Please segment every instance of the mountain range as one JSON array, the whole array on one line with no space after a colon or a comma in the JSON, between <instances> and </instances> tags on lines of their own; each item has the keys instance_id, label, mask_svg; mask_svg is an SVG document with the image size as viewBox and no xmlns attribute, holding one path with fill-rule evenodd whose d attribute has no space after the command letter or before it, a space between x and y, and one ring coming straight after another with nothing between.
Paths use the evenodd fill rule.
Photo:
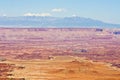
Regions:
<instances>
[{"instance_id":1,"label":"mountain range","mask_svg":"<svg viewBox=\"0 0 120 80\"><path fill-rule=\"evenodd\" d=\"M0 17L0 27L24 27L35 28L39 28L37 27L42 28L120 28L120 24L116 24L106 23L102 21L97 20L89 18L79 17L62 17L64 18L56 17L44 17L28 16L20 16L18 17Z\"/></svg>"}]
</instances>

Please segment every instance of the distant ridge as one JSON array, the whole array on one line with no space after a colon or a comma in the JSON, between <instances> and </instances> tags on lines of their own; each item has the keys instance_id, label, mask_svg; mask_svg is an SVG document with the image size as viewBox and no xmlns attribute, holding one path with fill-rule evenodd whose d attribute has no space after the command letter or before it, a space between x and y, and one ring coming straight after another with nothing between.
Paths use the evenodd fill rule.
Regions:
<instances>
[{"instance_id":1,"label":"distant ridge","mask_svg":"<svg viewBox=\"0 0 120 80\"><path fill-rule=\"evenodd\" d=\"M43 17L27 16L21 16L19 17L0 17L0 27L21 27L36 28L34 27L39 28L120 28L120 24L116 24L106 23L101 21L88 18L78 17L66 17L62 18L56 17Z\"/></svg>"}]
</instances>

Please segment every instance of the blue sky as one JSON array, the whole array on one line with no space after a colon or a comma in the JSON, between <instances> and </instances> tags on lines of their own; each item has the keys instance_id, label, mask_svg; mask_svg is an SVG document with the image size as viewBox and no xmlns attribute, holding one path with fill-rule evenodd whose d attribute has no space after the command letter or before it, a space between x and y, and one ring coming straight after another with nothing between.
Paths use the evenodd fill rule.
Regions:
<instances>
[{"instance_id":1,"label":"blue sky","mask_svg":"<svg viewBox=\"0 0 120 80\"><path fill-rule=\"evenodd\" d=\"M104 21L106 22L115 23L119 23L120 25L120 0L1 0L0 3L0 16L50 16L61 17L78 16L82 17L91 18Z\"/></svg>"}]
</instances>

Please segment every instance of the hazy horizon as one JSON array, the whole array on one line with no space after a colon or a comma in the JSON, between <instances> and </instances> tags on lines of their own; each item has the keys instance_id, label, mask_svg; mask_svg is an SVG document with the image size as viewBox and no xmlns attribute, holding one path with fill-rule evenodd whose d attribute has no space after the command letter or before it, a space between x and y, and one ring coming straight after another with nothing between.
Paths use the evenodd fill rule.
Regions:
<instances>
[{"instance_id":1,"label":"hazy horizon","mask_svg":"<svg viewBox=\"0 0 120 80\"><path fill-rule=\"evenodd\" d=\"M0 3L0 16L7 16L11 17L18 16L44 16L61 17L68 17L77 16L81 17L90 18L102 21L109 23L120 24L120 18L118 17L120 13L119 7L120 7L120 5L119 5L120 1L116 0L75 0L63 0L57 1L53 0L47 1L49 0L40 1L42 0L36 1L38 0L2 0Z\"/></svg>"}]
</instances>

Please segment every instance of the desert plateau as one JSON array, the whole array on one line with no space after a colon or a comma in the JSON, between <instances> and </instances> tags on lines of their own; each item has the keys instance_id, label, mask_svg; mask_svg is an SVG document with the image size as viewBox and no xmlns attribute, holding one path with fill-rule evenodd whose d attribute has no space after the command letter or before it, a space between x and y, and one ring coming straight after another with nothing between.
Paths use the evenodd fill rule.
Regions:
<instances>
[{"instance_id":1,"label":"desert plateau","mask_svg":"<svg viewBox=\"0 0 120 80\"><path fill-rule=\"evenodd\" d=\"M110 29L90 28L0 28L0 80L120 80L120 30L118 29Z\"/></svg>"}]
</instances>

